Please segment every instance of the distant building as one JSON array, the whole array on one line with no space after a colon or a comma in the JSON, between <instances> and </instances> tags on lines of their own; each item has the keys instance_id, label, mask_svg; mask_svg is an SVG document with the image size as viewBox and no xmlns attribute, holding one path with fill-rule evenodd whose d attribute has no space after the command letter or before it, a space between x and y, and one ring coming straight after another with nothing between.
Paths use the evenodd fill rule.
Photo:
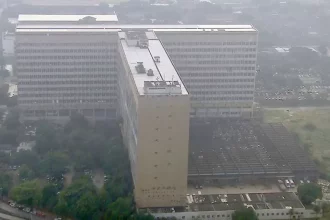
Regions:
<instances>
[{"instance_id":1,"label":"distant building","mask_svg":"<svg viewBox=\"0 0 330 220\"><path fill-rule=\"evenodd\" d=\"M152 30L161 42L188 90L191 96L191 117L251 117L253 104L255 80L258 32L249 25L116 25L116 16L88 16L20 15L16 33L17 38L16 49L17 72L19 81L18 90L19 95L18 100L19 105L23 111L23 120L36 120L40 118L47 118L57 120L67 120L72 112L79 111L92 120L116 119L117 115L117 74L118 39L117 32L123 30Z\"/></svg>"},{"instance_id":2,"label":"distant building","mask_svg":"<svg viewBox=\"0 0 330 220\"><path fill-rule=\"evenodd\" d=\"M252 116L255 79L258 32L250 25L128 25L116 24L116 18L95 15L77 16L35 15L20 15L16 31L16 57L18 81L18 105L22 112L22 120L47 119L65 123L73 113L79 112L92 121L114 120L120 118L124 140L129 152L135 189L134 196L138 207L172 207L183 206L186 202L188 162L189 118L236 118Z\"/></svg>"},{"instance_id":3,"label":"distant building","mask_svg":"<svg viewBox=\"0 0 330 220\"><path fill-rule=\"evenodd\" d=\"M4 57L14 57L15 49L15 34L13 33L8 32L4 32L3 34L2 32L2 41L3 53Z\"/></svg>"}]
</instances>

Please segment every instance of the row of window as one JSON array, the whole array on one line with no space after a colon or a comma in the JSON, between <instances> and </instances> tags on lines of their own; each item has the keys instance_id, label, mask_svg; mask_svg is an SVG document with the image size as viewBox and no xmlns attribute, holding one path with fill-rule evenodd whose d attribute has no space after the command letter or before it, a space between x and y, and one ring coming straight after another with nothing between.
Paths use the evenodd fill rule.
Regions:
<instances>
[{"instance_id":1,"label":"row of window","mask_svg":"<svg viewBox=\"0 0 330 220\"><path fill-rule=\"evenodd\" d=\"M214 45L212 46L221 45L247 45L245 46L252 45L257 45L257 42L253 41L245 42L246 41L230 42L205 42L207 41L201 42L177 42L173 41L175 42L161 42L166 46L185 46L204 45Z\"/></svg>"},{"instance_id":2,"label":"row of window","mask_svg":"<svg viewBox=\"0 0 330 220\"><path fill-rule=\"evenodd\" d=\"M232 73L225 72L213 72L207 73L209 72L195 73L186 73L184 72L179 74L183 79L186 77L203 76L201 77L214 76L226 77L245 76L255 76L255 73L253 72L230 72Z\"/></svg>"},{"instance_id":3,"label":"row of window","mask_svg":"<svg viewBox=\"0 0 330 220\"><path fill-rule=\"evenodd\" d=\"M73 87L69 86L71 87L59 87L51 88L53 87L39 88L33 87L25 88L19 87L19 91L22 92L55 92L74 91L84 91L88 92L97 91L106 91L113 90L117 91L117 87L111 86L113 87L107 87L109 86L103 87L87 87L89 88L83 87Z\"/></svg>"},{"instance_id":4,"label":"row of window","mask_svg":"<svg viewBox=\"0 0 330 220\"><path fill-rule=\"evenodd\" d=\"M256 80L253 78L244 78L246 79L238 78L231 78L227 79L219 78L204 78L200 77L202 78L193 78L185 80L183 81L186 83L209 83L229 83L238 82L242 83L249 82L253 82Z\"/></svg>"},{"instance_id":5,"label":"row of window","mask_svg":"<svg viewBox=\"0 0 330 220\"><path fill-rule=\"evenodd\" d=\"M114 81L105 80L89 81L80 81L68 80L66 81L30 81L20 82L17 84L22 85L62 85L79 84L83 85L98 84L107 84L114 83Z\"/></svg>"},{"instance_id":6,"label":"row of window","mask_svg":"<svg viewBox=\"0 0 330 220\"><path fill-rule=\"evenodd\" d=\"M212 53L208 54L201 53L203 54L198 53L196 54L171 54L171 56L169 56L173 59L182 58L188 59L186 58L197 58L201 59L206 58L210 59L223 58L256 58L256 54L224 54L222 53L216 54Z\"/></svg>"},{"instance_id":7,"label":"row of window","mask_svg":"<svg viewBox=\"0 0 330 220\"><path fill-rule=\"evenodd\" d=\"M18 55L17 58L19 60L54 60L65 59L63 60L71 59L75 59L75 60L79 59L83 59L87 60L96 59L98 60L103 59L116 59L116 56L114 55L110 56L112 55L80 55L62 56L53 55L47 56L26 56Z\"/></svg>"},{"instance_id":8,"label":"row of window","mask_svg":"<svg viewBox=\"0 0 330 220\"><path fill-rule=\"evenodd\" d=\"M79 43L72 42L68 43L17 43L16 45L17 47L26 46L32 46L36 47L41 46L39 47L50 46L54 46L58 47L63 46L81 46L85 47L92 46L112 47L117 47L117 43L103 42L99 42L89 43L85 42Z\"/></svg>"},{"instance_id":9,"label":"row of window","mask_svg":"<svg viewBox=\"0 0 330 220\"><path fill-rule=\"evenodd\" d=\"M25 98L26 97L34 98L51 97L65 98L70 97L103 97L112 96L112 94L108 93L70 93L52 94L42 93L40 94L19 94L19 97Z\"/></svg>"},{"instance_id":10,"label":"row of window","mask_svg":"<svg viewBox=\"0 0 330 220\"><path fill-rule=\"evenodd\" d=\"M190 91L188 92L192 95L230 95L241 94L250 95L254 93L254 91Z\"/></svg>"},{"instance_id":11,"label":"row of window","mask_svg":"<svg viewBox=\"0 0 330 220\"><path fill-rule=\"evenodd\" d=\"M17 72L19 73L23 72L28 73L36 73L53 72L57 73L60 72L86 72L90 73L97 72L115 72L116 70L116 68L82 68L78 67L76 68L17 68Z\"/></svg>"},{"instance_id":12,"label":"row of window","mask_svg":"<svg viewBox=\"0 0 330 220\"><path fill-rule=\"evenodd\" d=\"M206 215L192 216L192 219L209 218L218 218L222 217L223 218L227 217L227 218L231 217L231 214L225 214L219 215L220 214L216 215ZM290 215L290 213L286 212L287 213L281 212L283 213L260 213L262 214L257 213L257 216L275 216L275 215L277 216L282 215L282 216L286 215ZM182 219L185 219L185 216L182 216ZM302 215L305 213L301 212L300 214ZM160 218L155 218L158 219L162 219ZM295 214L299 214L300 213L297 213Z\"/></svg>"},{"instance_id":13,"label":"row of window","mask_svg":"<svg viewBox=\"0 0 330 220\"><path fill-rule=\"evenodd\" d=\"M55 53L111 53L109 52L114 53L117 51L115 48L111 48L93 49L80 49L82 48L76 49L48 49L42 48L44 49L16 49L16 53Z\"/></svg>"},{"instance_id":14,"label":"row of window","mask_svg":"<svg viewBox=\"0 0 330 220\"><path fill-rule=\"evenodd\" d=\"M216 89L229 89L227 88L234 89L239 89L244 88L249 89L253 89L254 92L254 85L248 85L234 84L222 85L218 85L200 84L187 84L186 86L189 90L189 91L196 88L199 90L201 89L205 90Z\"/></svg>"},{"instance_id":15,"label":"row of window","mask_svg":"<svg viewBox=\"0 0 330 220\"><path fill-rule=\"evenodd\" d=\"M197 65L206 64L256 64L256 61L252 60L197 60L199 61L193 60L179 60L181 61L176 60L175 63L176 64L180 65L187 64L193 64Z\"/></svg>"},{"instance_id":16,"label":"row of window","mask_svg":"<svg viewBox=\"0 0 330 220\"><path fill-rule=\"evenodd\" d=\"M62 103L73 104L90 103L114 103L117 101L114 99L78 99L60 100L21 100L19 99L18 103L21 104L53 104Z\"/></svg>"},{"instance_id":17,"label":"row of window","mask_svg":"<svg viewBox=\"0 0 330 220\"><path fill-rule=\"evenodd\" d=\"M54 67L61 66L83 66L106 65L116 65L116 63L115 61L105 62L99 61L101 62L95 62L97 61L91 62L86 61L82 62L78 62L72 61L70 62L17 62L17 65L20 66L56 66Z\"/></svg>"},{"instance_id":18,"label":"row of window","mask_svg":"<svg viewBox=\"0 0 330 220\"><path fill-rule=\"evenodd\" d=\"M226 52L230 53L245 52L256 52L256 48L244 48L240 47L236 48L225 48L217 47L219 48L214 47L210 48L194 48L190 47L192 48L170 48L166 49L167 52L171 54L171 53L176 52Z\"/></svg>"},{"instance_id":19,"label":"row of window","mask_svg":"<svg viewBox=\"0 0 330 220\"><path fill-rule=\"evenodd\" d=\"M190 100L195 101L253 101L253 97L217 97L219 96L211 97L207 97L203 96L199 97L194 96L190 98L192 99Z\"/></svg>"},{"instance_id":20,"label":"row of window","mask_svg":"<svg viewBox=\"0 0 330 220\"><path fill-rule=\"evenodd\" d=\"M32 79L49 78L78 78L82 79L87 78L116 78L116 75L114 74L60 74L48 75L44 74L34 75L25 75L21 74L20 76L19 74L19 79Z\"/></svg>"},{"instance_id":21,"label":"row of window","mask_svg":"<svg viewBox=\"0 0 330 220\"><path fill-rule=\"evenodd\" d=\"M187 66L177 66L176 68L178 71L185 70L204 71L202 72L207 71L213 70L220 71L229 71L227 72L235 71L246 70L244 71L251 70L255 70L255 67L240 67L234 66L236 67L228 66L229 67L221 66L203 66L201 67L200 65L196 66L191 65Z\"/></svg>"}]
</instances>

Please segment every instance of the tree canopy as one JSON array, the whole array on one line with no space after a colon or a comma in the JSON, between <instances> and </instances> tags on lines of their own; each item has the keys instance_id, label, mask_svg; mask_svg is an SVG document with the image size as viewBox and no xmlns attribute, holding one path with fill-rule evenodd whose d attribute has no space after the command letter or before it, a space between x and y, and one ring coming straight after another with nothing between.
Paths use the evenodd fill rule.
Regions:
<instances>
[{"instance_id":1,"label":"tree canopy","mask_svg":"<svg viewBox=\"0 0 330 220\"><path fill-rule=\"evenodd\" d=\"M316 184L312 183L306 183L308 184L303 184L298 187L298 195L300 199L304 205L309 205L313 202L318 198L322 199L322 190L320 186Z\"/></svg>"},{"instance_id":2,"label":"tree canopy","mask_svg":"<svg viewBox=\"0 0 330 220\"><path fill-rule=\"evenodd\" d=\"M27 181L22 183L18 185L13 188L12 189L10 193L10 198L11 198L15 201L21 204L24 204L29 206L38 205L39 203L41 193L40 188L41 190L40 183L35 180L33 181Z\"/></svg>"},{"instance_id":3,"label":"tree canopy","mask_svg":"<svg viewBox=\"0 0 330 220\"><path fill-rule=\"evenodd\" d=\"M240 210L237 210L233 213L232 218L232 220L258 220L257 216L255 212L252 208L244 208Z\"/></svg>"}]
</instances>

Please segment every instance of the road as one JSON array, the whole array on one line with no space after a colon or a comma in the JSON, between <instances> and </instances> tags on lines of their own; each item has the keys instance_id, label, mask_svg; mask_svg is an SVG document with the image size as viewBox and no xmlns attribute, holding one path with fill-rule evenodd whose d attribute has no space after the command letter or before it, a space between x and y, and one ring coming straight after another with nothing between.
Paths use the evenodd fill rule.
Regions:
<instances>
[{"instance_id":1,"label":"road","mask_svg":"<svg viewBox=\"0 0 330 220\"><path fill-rule=\"evenodd\" d=\"M12 216L6 214L0 213L0 219L3 220L25 220L25 219Z\"/></svg>"},{"instance_id":2,"label":"road","mask_svg":"<svg viewBox=\"0 0 330 220\"><path fill-rule=\"evenodd\" d=\"M48 217L44 218L33 215L29 213L24 212L10 206L6 203L1 201L0 204L0 209L1 209L7 212L12 214L12 215L17 217L17 219L12 219L15 220L25 219L38 220L50 220L54 218L52 217ZM1 215L0 217L1 219Z\"/></svg>"}]
</instances>

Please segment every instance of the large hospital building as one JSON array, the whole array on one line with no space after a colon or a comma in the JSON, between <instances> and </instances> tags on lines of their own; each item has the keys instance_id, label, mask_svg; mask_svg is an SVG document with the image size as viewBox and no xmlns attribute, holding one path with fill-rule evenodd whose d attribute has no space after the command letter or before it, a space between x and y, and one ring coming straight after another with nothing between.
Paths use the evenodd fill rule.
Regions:
<instances>
[{"instance_id":1,"label":"large hospital building","mask_svg":"<svg viewBox=\"0 0 330 220\"><path fill-rule=\"evenodd\" d=\"M72 113L79 112L92 121L112 120L120 118L124 141L129 151L135 188L134 193L137 207L176 207L185 206L187 190L189 127L190 118L251 117L254 95L258 33L251 25L128 25L118 24L116 16L110 15L68 15L64 16L54 15L20 15L16 31L16 58L18 81L18 103L22 113L22 120L36 120L44 118L59 121L67 121Z\"/></svg>"}]
</instances>

